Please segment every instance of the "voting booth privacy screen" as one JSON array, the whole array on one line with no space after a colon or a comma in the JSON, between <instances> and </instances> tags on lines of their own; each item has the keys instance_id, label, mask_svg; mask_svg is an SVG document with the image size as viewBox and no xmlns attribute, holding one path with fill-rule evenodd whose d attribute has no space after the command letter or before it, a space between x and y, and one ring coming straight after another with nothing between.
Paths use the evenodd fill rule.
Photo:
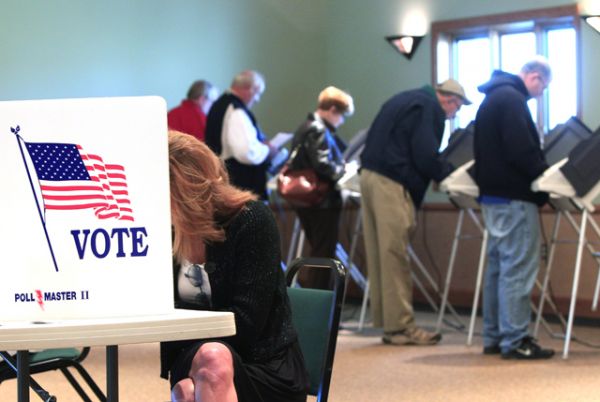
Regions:
<instances>
[{"instance_id":1,"label":"voting booth privacy screen","mask_svg":"<svg viewBox=\"0 0 600 402\"><path fill-rule=\"evenodd\" d=\"M464 128L460 128L453 131L449 138L448 146L442 151L442 158L448 161L456 168L457 168L474 159L473 143L475 126L474 121L473 121Z\"/></svg>"},{"instance_id":2,"label":"voting booth privacy screen","mask_svg":"<svg viewBox=\"0 0 600 402\"><path fill-rule=\"evenodd\" d=\"M544 139L544 152L547 163L552 165L567 157L573 148L582 141L592 137L592 131L574 115L563 124L559 124L546 135Z\"/></svg>"},{"instance_id":3,"label":"voting booth privacy screen","mask_svg":"<svg viewBox=\"0 0 600 402\"><path fill-rule=\"evenodd\" d=\"M0 201L0 321L19 320L46 320L124 316L167 313L173 309L172 270L166 108L165 100L158 97L133 97L129 98L99 98L0 102L0 179L2 190Z\"/></svg>"},{"instance_id":4,"label":"voting booth privacy screen","mask_svg":"<svg viewBox=\"0 0 600 402\"><path fill-rule=\"evenodd\" d=\"M583 197L599 183L600 179L600 133L597 131L593 136L578 143L569 153L569 160L560 169L564 175L574 188L578 197Z\"/></svg>"}]
</instances>

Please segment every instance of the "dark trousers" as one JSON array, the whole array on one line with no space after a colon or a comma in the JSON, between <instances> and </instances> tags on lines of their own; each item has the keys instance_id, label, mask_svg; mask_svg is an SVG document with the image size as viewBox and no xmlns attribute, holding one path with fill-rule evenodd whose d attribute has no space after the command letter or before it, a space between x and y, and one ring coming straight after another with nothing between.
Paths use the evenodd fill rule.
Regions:
<instances>
[{"instance_id":1,"label":"dark trousers","mask_svg":"<svg viewBox=\"0 0 600 402\"><path fill-rule=\"evenodd\" d=\"M299 208L296 212L300 221L311 250L309 257L336 258L336 247L338 240L339 224L341 212L341 208ZM332 276L328 269L312 269L299 277L301 286L323 289L330 289L332 286Z\"/></svg>"}]
</instances>

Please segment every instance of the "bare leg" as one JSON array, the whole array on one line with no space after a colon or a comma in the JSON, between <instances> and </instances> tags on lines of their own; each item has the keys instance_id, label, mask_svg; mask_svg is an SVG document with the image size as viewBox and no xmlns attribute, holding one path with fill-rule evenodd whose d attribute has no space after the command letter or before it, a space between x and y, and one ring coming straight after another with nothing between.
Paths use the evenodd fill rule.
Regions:
<instances>
[{"instance_id":1,"label":"bare leg","mask_svg":"<svg viewBox=\"0 0 600 402\"><path fill-rule=\"evenodd\" d=\"M194 384L191 378L187 378L178 382L173 388L171 392L171 397L173 402L195 402L194 388Z\"/></svg>"},{"instance_id":2,"label":"bare leg","mask_svg":"<svg viewBox=\"0 0 600 402\"><path fill-rule=\"evenodd\" d=\"M193 381L196 402L237 402L238 400L233 381L234 376L233 363L233 358L228 348L223 344L214 342L210 342L202 345L195 354L190 371L190 376Z\"/></svg>"}]
</instances>

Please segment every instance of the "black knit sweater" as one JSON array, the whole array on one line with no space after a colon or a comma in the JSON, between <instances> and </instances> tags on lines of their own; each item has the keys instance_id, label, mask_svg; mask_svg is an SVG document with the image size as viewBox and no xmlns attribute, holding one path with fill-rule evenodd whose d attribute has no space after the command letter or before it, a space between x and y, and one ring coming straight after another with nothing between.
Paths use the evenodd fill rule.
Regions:
<instances>
[{"instance_id":1,"label":"black knit sweater","mask_svg":"<svg viewBox=\"0 0 600 402\"><path fill-rule=\"evenodd\" d=\"M286 290L284 274L281 268L280 241L275 221L271 210L260 201L252 201L226 226L226 238L224 242L207 246L206 266L209 273L209 280L211 285L213 310L234 312L237 335L221 339L234 348L246 363L270 361L269 360L297 340L297 336L291 321L291 312ZM195 340L161 343L161 376L167 378L168 371L181 350ZM179 300L175 285L175 308L191 308ZM174 278L177 278L179 266L174 266Z\"/></svg>"}]
</instances>

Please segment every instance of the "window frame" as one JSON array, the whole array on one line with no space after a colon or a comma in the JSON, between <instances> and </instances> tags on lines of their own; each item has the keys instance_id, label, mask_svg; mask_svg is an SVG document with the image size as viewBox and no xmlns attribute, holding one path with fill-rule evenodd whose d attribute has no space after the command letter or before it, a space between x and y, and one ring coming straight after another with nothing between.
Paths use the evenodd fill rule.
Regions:
<instances>
[{"instance_id":1,"label":"window frame","mask_svg":"<svg viewBox=\"0 0 600 402\"><path fill-rule=\"evenodd\" d=\"M438 44L444 40L450 48L449 57L449 76L454 78L454 54L452 46L456 39L483 37L490 37L490 30L496 31L500 34L515 33L522 31L514 26L519 23L524 24L523 31L535 31L537 38L540 31L569 26L575 30L576 40L576 89L577 93L576 98L577 103L576 116L581 119L582 111L582 82L581 43L581 20L577 4L563 6L514 12L459 19L432 22L431 27L432 38L431 47L432 73L431 80L434 85L438 80ZM548 103L546 94L545 99L538 107L538 129L542 130L545 123L540 117L547 112ZM538 47L547 47L544 43L538 43ZM494 64L500 65L500 60L494 60ZM500 41L499 35L492 40ZM451 128L454 129L454 122L451 122Z\"/></svg>"}]
</instances>

